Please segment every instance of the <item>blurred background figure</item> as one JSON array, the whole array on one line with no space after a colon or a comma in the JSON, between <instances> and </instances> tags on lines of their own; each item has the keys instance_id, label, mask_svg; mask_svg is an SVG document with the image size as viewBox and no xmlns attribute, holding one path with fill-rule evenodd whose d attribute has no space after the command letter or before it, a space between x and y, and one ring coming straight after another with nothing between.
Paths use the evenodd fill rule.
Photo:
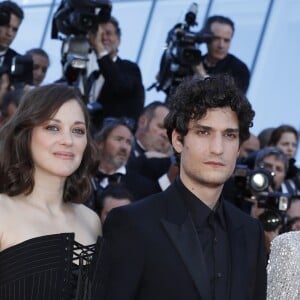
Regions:
<instances>
[{"instance_id":1,"label":"blurred background figure","mask_svg":"<svg viewBox=\"0 0 300 300\"><path fill-rule=\"evenodd\" d=\"M166 41L167 48L163 52L160 62L159 71L156 77L157 81L147 89L150 90L155 86L158 91L162 90L167 94L166 103L180 82L187 77L197 75L204 79L212 75L227 73L233 77L236 85L244 93L246 93L250 80L250 72L246 64L235 56L229 53L231 42L235 28L234 23L230 18L220 15L215 15L208 17L205 21L204 27L198 32L192 32L189 28L197 25L196 19L198 10L198 5L194 2L190 7L185 16L185 22L176 24L168 33ZM199 48L200 43L205 43L207 47L207 53L203 55Z\"/></svg>"},{"instance_id":2,"label":"blurred background figure","mask_svg":"<svg viewBox=\"0 0 300 300\"><path fill-rule=\"evenodd\" d=\"M270 146L274 146L282 150L289 159L289 164L286 176L286 179L292 179L296 185L298 189L300 189L299 174L299 169L296 165L296 159L295 159L298 146L299 138L299 134L297 130L292 125L284 124L274 129L270 137L269 144Z\"/></svg>"},{"instance_id":3,"label":"blurred background figure","mask_svg":"<svg viewBox=\"0 0 300 300\"><path fill-rule=\"evenodd\" d=\"M268 176L268 184L258 192L254 193L252 198L253 204L251 208L251 214L254 218L258 218L262 223L264 229L267 254L270 250L270 243L280 232L286 224L287 216L287 212L292 196L297 195L294 187L290 185L289 181L285 180L286 174L288 167L288 158L281 150L275 147L267 147L257 152L254 170L264 170L268 172L264 174Z\"/></svg>"},{"instance_id":4,"label":"blurred background figure","mask_svg":"<svg viewBox=\"0 0 300 300\"><path fill-rule=\"evenodd\" d=\"M5 67L0 67L0 109L2 109L3 98L11 89L11 82L10 78L9 73Z\"/></svg>"},{"instance_id":5,"label":"blurred background figure","mask_svg":"<svg viewBox=\"0 0 300 300\"><path fill-rule=\"evenodd\" d=\"M19 54L10 47L16 36L19 28L24 17L24 13L21 7L16 3L12 1L2 1L0 4L0 9L2 18L0 24L0 66L4 66L9 72L12 64L13 57Z\"/></svg>"},{"instance_id":6,"label":"blurred background figure","mask_svg":"<svg viewBox=\"0 0 300 300\"><path fill-rule=\"evenodd\" d=\"M127 166L128 159L132 150L133 140L133 128L126 118L105 118L102 129L96 133L94 139L98 148L98 155L99 163L97 172L92 180L94 191L87 203L88 207L95 209L96 200L100 194L108 188L112 184L118 183L127 189L133 196L135 201L160 191L160 189L157 183L141 175Z\"/></svg>"},{"instance_id":7,"label":"blurred background figure","mask_svg":"<svg viewBox=\"0 0 300 300\"><path fill-rule=\"evenodd\" d=\"M109 212L113 209L120 206L127 205L133 202L134 200L133 196L132 195L126 188L121 185L117 184L111 184L109 188L99 194L96 200L96 209L95 209L99 216L101 220L102 224L103 224Z\"/></svg>"},{"instance_id":8,"label":"blurred background figure","mask_svg":"<svg viewBox=\"0 0 300 300\"><path fill-rule=\"evenodd\" d=\"M300 229L300 196L296 196L291 199L291 201L290 206L287 211L287 223L286 227L284 231L299 231Z\"/></svg>"},{"instance_id":9,"label":"blurred background figure","mask_svg":"<svg viewBox=\"0 0 300 300\"><path fill-rule=\"evenodd\" d=\"M25 55L29 55L32 57L33 61L33 86L37 86L41 85L44 80L46 76L47 71L49 67L50 61L48 54L41 48L33 48L27 51L26 51Z\"/></svg>"},{"instance_id":10,"label":"blurred background figure","mask_svg":"<svg viewBox=\"0 0 300 300\"><path fill-rule=\"evenodd\" d=\"M3 97L3 101L1 115L2 117L1 122L1 126L5 124L5 123L9 121L16 111L21 99L24 94L24 90L20 89L16 90L14 90L9 92Z\"/></svg>"},{"instance_id":11,"label":"blurred background figure","mask_svg":"<svg viewBox=\"0 0 300 300\"><path fill-rule=\"evenodd\" d=\"M112 17L106 22L99 20L98 24L88 32L88 36L92 51L89 55L88 71L87 94L88 103L97 101L101 104L103 112L103 118L110 117L125 117L130 118L136 123L138 118L142 111L144 105L145 95L144 87L142 81L142 75L139 66L134 62L118 57L118 51L121 40L121 29L116 18Z\"/></svg>"},{"instance_id":12,"label":"blurred background figure","mask_svg":"<svg viewBox=\"0 0 300 300\"><path fill-rule=\"evenodd\" d=\"M164 126L164 120L169 111L169 109L165 103L159 101L155 101L144 107L143 111L138 120L133 149L128 162L128 166L144 176L157 181L161 176L167 172L171 164L171 157L173 153L172 147L168 139L165 127Z\"/></svg>"},{"instance_id":13,"label":"blurred background figure","mask_svg":"<svg viewBox=\"0 0 300 300\"><path fill-rule=\"evenodd\" d=\"M138 120L137 129L135 133L135 139L134 156L137 157L150 151L155 157L154 151L159 157L159 152L163 156L169 156L171 152L171 146L167 136L165 127L164 126L164 120L169 111L169 109L166 104L158 101L154 101L145 107Z\"/></svg>"},{"instance_id":14,"label":"blurred background figure","mask_svg":"<svg viewBox=\"0 0 300 300\"><path fill-rule=\"evenodd\" d=\"M261 130L257 136L259 140L260 144L260 148L263 148L268 146L269 144L269 142L272 132L275 128L276 127L269 127Z\"/></svg>"},{"instance_id":15,"label":"blurred background figure","mask_svg":"<svg viewBox=\"0 0 300 300\"><path fill-rule=\"evenodd\" d=\"M260 142L258 138L253 134L251 132L249 139L248 139L241 144L240 148L240 152L239 157L242 158L247 158L250 154L259 150L260 148Z\"/></svg>"},{"instance_id":16,"label":"blurred background figure","mask_svg":"<svg viewBox=\"0 0 300 300\"><path fill-rule=\"evenodd\" d=\"M235 56L229 53L232 38L235 30L234 23L230 18L219 15L214 15L207 19L204 26L204 32L211 33L213 38L206 43L207 47L207 53L203 57L201 63L195 67L195 72L203 77L209 75L227 73L233 77L237 86L238 86L245 94L248 88L250 80L250 72L246 64Z\"/></svg>"}]
</instances>

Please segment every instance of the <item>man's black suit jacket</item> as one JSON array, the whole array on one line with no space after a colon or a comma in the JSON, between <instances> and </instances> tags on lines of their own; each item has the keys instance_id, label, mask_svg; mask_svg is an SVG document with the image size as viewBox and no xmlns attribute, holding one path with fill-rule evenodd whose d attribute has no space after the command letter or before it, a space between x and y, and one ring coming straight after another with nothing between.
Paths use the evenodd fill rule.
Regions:
<instances>
[{"instance_id":1,"label":"man's black suit jacket","mask_svg":"<svg viewBox=\"0 0 300 300\"><path fill-rule=\"evenodd\" d=\"M110 270L107 275L106 295L104 299L111 300L197 300L211 300L208 277L201 246L192 219L176 186L176 181L165 191L128 206L114 209L109 215L104 225L104 239L110 254ZM224 208L231 248L231 258L230 299L235 300L266 299L266 261L263 232L258 221L245 214L229 203L225 202Z\"/></svg>"},{"instance_id":2,"label":"man's black suit jacket","mask_svg":"<svg viewBox=\"0 0 300 300\"><path fill-rule=\"evenodd\" d=\"M151 158L147 158L145 154L143 154L137 157L131 155L127 163L127 165L130 169L134 170L141 175L154 181L156 181L163 175L167 173L171 165L171 161L170 157L155 158L155 157Z\"/></svg>"},{"instance_id":3,"label":"man's black suit jacket","mask_svg":"<svg viewBox=\"0 0 300 300\"><path fill-rule=\"evenodd\" d=\"M98 97L97 101L101 103L103 107L103 117L120 117L124 116L132 119L136 122L142 111L144 106L145 94L141 73L138 65L130 61L118 58L115 62L107 55L98 60L99 68L105 79L105 81Z\"/></svg>"},{"instance_id":4,"label":"man's black suit jacket","mask_svg":"<svg viewBox=\"0 0 300 300\"><path fill-rule=\"evenodd\" d=\"M136 201L141 199L147 196L160 192L161 190L158 183L142 176L133 170L126 168L126 175L122 176L121 178L121 182L119 182L130 191Z\"/></svg>"}]
</instances>

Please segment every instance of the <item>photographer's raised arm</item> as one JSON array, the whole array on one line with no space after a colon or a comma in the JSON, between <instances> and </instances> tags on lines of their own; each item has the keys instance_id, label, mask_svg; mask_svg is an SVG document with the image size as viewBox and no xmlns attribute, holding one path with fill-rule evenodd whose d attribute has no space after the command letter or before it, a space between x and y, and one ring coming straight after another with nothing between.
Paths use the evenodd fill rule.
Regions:
<instances>
[{"instance_id":1,"label":"photographer's raised arm","mask_svg":"<svg viewBox=\"0 0 300 300\"><path fill-rule=\"evenodd\" d=\"M98 59L99 59L108 54L109 54L109 52L106 48L102 40L102 37L104 29L103 29L101 25L100 26L99 24L98 29L96 32L92 31L89 31L88 34L88 40L92 48L95 52Z\"/></svg>"},{"instance_id":2,"label":"photographer's raised arm","mask_svg":"<svg viewBox=\"0 0 300 300\"><path fill-rule=\"evenodd\" d=\"M198 75L204 79L209 76L204 67L202 62L201 61L198 65L194 66L193 65L193 69L194 73Z\"/></svg>"}]
</instances>

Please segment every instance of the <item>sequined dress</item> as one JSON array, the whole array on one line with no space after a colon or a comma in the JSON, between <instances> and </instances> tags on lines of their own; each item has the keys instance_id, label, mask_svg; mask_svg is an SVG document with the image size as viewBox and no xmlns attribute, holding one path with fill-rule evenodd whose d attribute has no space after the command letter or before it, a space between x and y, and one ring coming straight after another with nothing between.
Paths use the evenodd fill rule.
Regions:
<instances>
[{"instance_id":1,"label":"sequined dress","mask_svg":"<svg viewBox=\"0 0 300 300\"><path fill-rule=\"evenodd\" d=\"M270 257L267 268L268 275L267 296L267 300L300 300L300 231L295 231L282 234L278 236L272 241Z\"/></svg>"},{"instance_id":2,"label":"sequined dress","mask_svg":"<svg viewBox=\"0 0 300 300\"><path fill-rule=\"evenodd\" d=\"M61 233L33 238L8 248L0 252L0 300L87 300L92 299L93 289L93 283L95 280L95 269L97 256L101 251L101 242L100 237L95 245L84 246L74 240L74 233Z\"/></svg>"}]
</instances>

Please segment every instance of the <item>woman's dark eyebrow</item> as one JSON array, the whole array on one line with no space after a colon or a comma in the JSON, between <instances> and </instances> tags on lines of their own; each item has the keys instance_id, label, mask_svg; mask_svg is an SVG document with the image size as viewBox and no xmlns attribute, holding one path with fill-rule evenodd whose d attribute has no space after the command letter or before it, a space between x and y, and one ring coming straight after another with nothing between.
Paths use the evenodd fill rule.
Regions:
<instances>
[{"instance_id":1,"label":"woman's dark eyebrow","mask_svg":"<svg viewBox=\"0 0 300 300\"><path fill-rule=\"evenodd\" d=\"M62 123L61 120L53 118L50 118L49 121L53 121L58 123ZM83 121L75 121L74 124L79 125L77 124L82 124L86 126L86 123Z\"/></svg>"}]
</instances>

